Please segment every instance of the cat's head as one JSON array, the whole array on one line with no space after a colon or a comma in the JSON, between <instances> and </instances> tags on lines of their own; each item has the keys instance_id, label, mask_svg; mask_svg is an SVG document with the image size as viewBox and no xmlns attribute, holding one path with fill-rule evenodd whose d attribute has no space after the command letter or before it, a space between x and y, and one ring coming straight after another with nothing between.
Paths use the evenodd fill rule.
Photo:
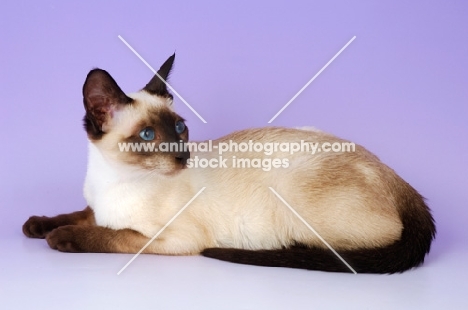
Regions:
<instances>
[{"instance_id":1,"label":"cat's head","mask_svg":"<svg viewBox=\"0 0 468 310\"><path fill-rule=\"evenodd\" d=\"M189 135L184 119L174 112L172 106L173 96L169 93L166 85L158 76L166 80L171 70L175 56L175 54L166 60L157 73L141 91L131 94L125 94L106 70L96 69L89 72L83 87L83 97L86 113L84 119L84 126L90 142L94 144L105 158L122 164L153 171L159 171L164 174L171 174L185 167L190 154L181 148L170 151L159 151L160 144L178 143L179 146L188 141Z\"/></svg>"}]
</instances>

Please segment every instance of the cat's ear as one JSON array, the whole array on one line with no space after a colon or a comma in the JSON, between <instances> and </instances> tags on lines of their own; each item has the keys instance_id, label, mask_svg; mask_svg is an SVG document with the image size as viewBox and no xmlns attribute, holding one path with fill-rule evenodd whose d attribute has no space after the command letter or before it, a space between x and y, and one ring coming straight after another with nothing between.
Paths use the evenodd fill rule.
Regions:
<instances>
[{"instance_id":1,"label":"cat's ear","mask_svg":"<svg viewBox=\"0 0 468 310\"><path fill-rule=\"evenodd\" d=\"M175 53L167 59L157 72L157 73L143 89L151 94L159 96L168 98L172 98L172 95L168 91L166 84L164 83L167 79L171 71L175 57ZM161 78L165 80L163 82L161 79Z\"/></svg>"},{"instance_id":2,"label":"cat's ear","mask_svg":"<svg viewBox=\"0 0 468 310\"><path fill-rule=\"evenodd\" d=\"M120 88L112 77L105 70L95 69L89 72L83 87L83 99L86 112L84 120L84 125L86 130L91 137L98 138L104 134L106 124L112 117L114 112L133 101L134 100L127 96Z\"/></svg>"}]
</instances>

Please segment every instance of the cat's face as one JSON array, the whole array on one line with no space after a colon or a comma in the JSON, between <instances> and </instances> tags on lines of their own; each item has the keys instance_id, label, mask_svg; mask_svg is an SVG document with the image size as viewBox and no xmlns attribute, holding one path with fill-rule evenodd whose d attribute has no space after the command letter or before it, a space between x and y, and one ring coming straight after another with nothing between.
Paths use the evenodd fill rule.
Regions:
<instances>
[{"instance_id":1,"label":"cat's face","mask_svg":"<svg viewBox=\"0 0 468 310\"><path fill-rule=\"evenodd\" d=\"M161 144L176 143L180 146L189 139L188 130L183 119L172 110L172 95L168 92L165 84L156 76L139 92L127 95L123 92L110 75L105 70L95 69L89 73L83 87L83 94L86 113L84 120L84 125L89 139L100 151L105 158L114 162L164 174L172 174L184 168L191 153L181 150L161 151ZM174 54L163 65L157 73L166 81L174 59Z\"/></svg>"}]
</instances>

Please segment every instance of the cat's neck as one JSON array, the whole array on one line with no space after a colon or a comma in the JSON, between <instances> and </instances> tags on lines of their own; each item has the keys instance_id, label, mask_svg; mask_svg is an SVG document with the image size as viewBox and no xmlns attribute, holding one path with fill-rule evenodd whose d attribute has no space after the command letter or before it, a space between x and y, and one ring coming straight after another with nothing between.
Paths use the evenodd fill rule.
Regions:
<instances>
[{"instance_id":1,"label":"cat's neck","mask_svg":"<svg viewBox=\"0 0 468 310\"><path fill-rule=\"evenodd\" d=\"M121 182L125 182L133 180L143 176L144 175L144 171L135 168L118 162L114 159L110 157L106 156L99 150L97 146L90 142L89 141L88 150L88 158L87 179L96 177L100 180L107 183Z\"/></svg>"},{"instance_id":2,"label":"cat's neck","mask_svg":"<svg viewBox=\"0 0 468 310\"><path fill-rule=\"evenodd\" d=\"M89 204L93 202L95 197L106 191L109 188L119 184L125 184L150 183L154 185L164 182L166 178L160 174L139 168L118 162L116 159L106 156L101 152L97 146L90 142L89 141L88 150L88 163L86 176L84 186L84 195Z\"/></svg>"}]
</instances>

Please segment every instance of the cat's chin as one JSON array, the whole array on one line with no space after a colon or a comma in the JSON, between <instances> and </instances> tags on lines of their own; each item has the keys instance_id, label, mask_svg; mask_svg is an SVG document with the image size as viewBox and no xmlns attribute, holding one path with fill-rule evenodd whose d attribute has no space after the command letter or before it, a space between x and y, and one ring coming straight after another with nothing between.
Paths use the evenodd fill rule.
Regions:
<instances>
[{"instance_id":1,"label":"cat's chin","mask_svg":"<svg viewBox=\"0 0 468 310\"><path fill-rule=\"evenodd\" d=\"M168 176L174 176L178 174L182 171L188 168L186 159L182 158L181 159L177 158L174 161L174 158L169 158L169 161L167 158L162 160L161 159L157 160L150 159L137 161L126 162L124 166L129 168L130 171L134 171L139 175L147 175L148 173L153 175Z\"/></svg>"},{"instance_id":2,"label":"cat's chin","mask_svg":"<svg viewBox=\"0 0 468 310\"><path fill-rule=\"evenodd\" d=\"M187 169L187 165L185 164L179 163L181 164L175 164L173 168L169 169L163 169L161 172L162 175L170 177L174 176L180 173L184 170Z\"/></svg>"}]
</instances>

